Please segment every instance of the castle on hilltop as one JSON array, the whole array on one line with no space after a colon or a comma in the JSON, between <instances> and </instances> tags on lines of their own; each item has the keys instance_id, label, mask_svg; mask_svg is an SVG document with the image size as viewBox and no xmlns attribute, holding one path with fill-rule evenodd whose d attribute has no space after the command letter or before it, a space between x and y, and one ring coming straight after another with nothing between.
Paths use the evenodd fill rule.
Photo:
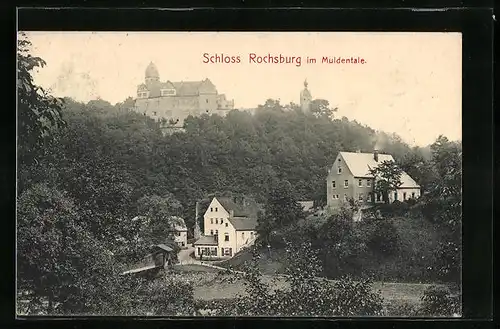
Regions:
<instances>
[{"instance_id":1,"label":"castle on hilltop","mask_svg":"<svg viewBox=\"0 0 500 329\"><path fill-rule=\"evenodd\" d=\"M197 116L203 114L215 114L224 115L234 108L234 100L227 100L225 94L219 94L215 86L208 78L201 81L188 81L172 82L168 80L165 82L161 82L159 73L155 64L151 62L147 67L145 73L145 82L137 86L137 98L135 102L134 110L159 121L164 121L171 125L182 126L185 119L190 115Z\"/></svg>"}]
</instances>

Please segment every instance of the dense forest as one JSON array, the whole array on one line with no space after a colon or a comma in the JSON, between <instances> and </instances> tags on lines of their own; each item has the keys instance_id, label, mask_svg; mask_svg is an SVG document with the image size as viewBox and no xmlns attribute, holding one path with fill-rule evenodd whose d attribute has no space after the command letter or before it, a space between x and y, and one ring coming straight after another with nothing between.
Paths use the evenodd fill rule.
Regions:
<instances>
[{"instance_id":1,"label":"dense forest","mask_svg":"<svg viewBox=\"0 0 500 329\"><path fill-rule=\"evenodd\" d=\"M448 205L433 198L448 193L456 206L458 191L449 191L448 186L456 187L459 171L450 173L450 166L461 166L461 146L441 136L431 148L410 147L397 136L376 131L355 121L333 117L326 101L316 99L313 113L305 114L294 104L281 105L277 100L267 100L252 113L235 110L222 117L216 115L186 118L184 130L165 135L160 123L132 111L133 102L130 98L115 105L101 99L83 103L68 99L55 98L34 83L31 74L32 69L45 65L42 59L29 55L29 40L20 40L18 58L19 109L17 226L18 260L18 286L33 302L48 297L50 311L59 305L58 312L108 312L120 314L145 307L148 293L154 294L158 287L151 286L138 293L132 280L115 275L125 266L142 255L146 246L162 237L165 216L176 215L185 218L188 227L192 228L195 215L195 203L217 193L247 194L268 207L277 187L284 187L290 200L314 200L318 206L326 203L326 173L338 151L354 151L371 152L376 145L380 151L392 154L401 167L416 179L430 196L425 203L425 210L436 221L436 213L448 214ZM162 286L173 288L163 299L179 295L181 290L188 295L191 288L170 282ZM147 215L153 220L147 223L132 220L136 215ZM452 228L449 240L457 244L457 230ZM453 220L460 224L460 215L452 214ZM125 296L117 302L116 295Z\"/></svg>"}]
</instances>

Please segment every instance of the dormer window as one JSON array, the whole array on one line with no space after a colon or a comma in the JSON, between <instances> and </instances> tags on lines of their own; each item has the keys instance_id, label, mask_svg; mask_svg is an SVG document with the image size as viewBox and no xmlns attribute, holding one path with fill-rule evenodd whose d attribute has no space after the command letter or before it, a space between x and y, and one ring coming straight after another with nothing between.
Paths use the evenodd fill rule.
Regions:
<instances>
[{"instance_id":1,"label":"dormer window","mask_svg":"<svg viewBox=\"0 0 500 329\"><path fill-rule=\"evenodd\" d=\"M174 89L162 89L161 92L161 96L172 96L176 95L176 90Z\"/></svg>"}]
</instances>

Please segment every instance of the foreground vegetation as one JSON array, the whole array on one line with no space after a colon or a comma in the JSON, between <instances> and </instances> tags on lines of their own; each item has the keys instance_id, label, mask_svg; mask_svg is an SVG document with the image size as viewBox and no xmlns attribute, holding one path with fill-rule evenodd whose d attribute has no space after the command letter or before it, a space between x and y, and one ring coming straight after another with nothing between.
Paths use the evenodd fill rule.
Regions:
<instances>
[{"instance_id":1,"label":"foreground vegetation","mask_svg":"<svg viewBox=\"0 0 500 329\"><path fill-rule=\"evenodd\" d=\"M57 99L33 83L31 72L45 64L42 59L29 55L29 41L21 38L18 44L19 138L18 143L17 253L19 301L28 308L21 311L31 314L193 315L198 313L192 284L179 275L153 280L120 276L126 265L142 256L147 245L165 240L171 215L182 215L190 228L193 223L195 202L215 192L251 195L266 207L258 222L263 244L268 243L274 247L290 241L286 228L296 226L304 216L297 205L297 199L314 199L320 205L326 203L324 178L328 168L338 151L370 151L375 143L382 140L385 151L393 154L402 167L420 182L427 194L416 208L423 218L439 228L432 268L432 277L453 283L459 279L461 146L440 137L432 147L432 158L427 149L410 148L397 137L379 133L346 118L332 119L325 102L319 101L315 115L304 115L292 104L286 108L276 101L268 100L253 115L233 110L226 118L215 116L189 117L184 132L163 136L159 123L129 110L131 99L115 105L99 99L85 104L68 99ZM366 278L356 281L343 276L357 272L355 261L366 241L358 239L359 231L340 214L329 218L320 231L309 228L289 248L307 256L289 258L290 290L277 292L264 289L255 259L249 266L247 298L241 298L231 314L263 314L268 311L284 315L316 314L345 315L383 314L380 296L372 291ZM385 224L375 224L370 243L379 244L382 252L395 252L393 242L385 239L393 229ZM334 286L320 283L310 277L324 272L341 280ZM432 302L446 300L447 294L438 295ZM310 306L318 303L317 296L321 296L318 308L311 311ZM140 214L149 219L133 218ZM323 245L313 245L320 240Z\"/></svg>"}]
</instances>

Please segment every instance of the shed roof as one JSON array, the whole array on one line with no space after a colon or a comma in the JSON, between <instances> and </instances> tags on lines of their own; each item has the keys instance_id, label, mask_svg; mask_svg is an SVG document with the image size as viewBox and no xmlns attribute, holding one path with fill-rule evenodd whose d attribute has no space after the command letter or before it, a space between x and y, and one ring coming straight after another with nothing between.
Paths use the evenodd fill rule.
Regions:
<instances>
[{"instance_id":1,"label":"shed roof","mask_svg":"<svg viewBox=\"0 0 500 329\"><path fill-rule=\"evenodd\" d=\"M213 245L217 246L217 242L215 238L215 236L202 236L193 244L196 245Z\"/></svg>"}]
</instances>

